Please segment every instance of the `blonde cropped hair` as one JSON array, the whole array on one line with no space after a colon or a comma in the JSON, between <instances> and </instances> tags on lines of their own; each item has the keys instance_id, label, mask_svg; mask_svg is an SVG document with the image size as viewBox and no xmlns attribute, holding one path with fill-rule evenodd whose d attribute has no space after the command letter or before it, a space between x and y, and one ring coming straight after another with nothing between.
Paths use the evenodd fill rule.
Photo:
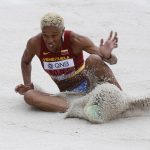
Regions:
<instances>
[{"instance_id":1,"label":"blonde cropped hair","mask_svg":"<svg viewBox=\"0 0 150 150\"><path fill-rule=\"evenodd\" d=\"M43 27L47 26L51 26L56 27L60 29L64 29L64 19L59 15L55 13L48 13L42 17L41 20L41 29L43 29Z\"/></svg>"}]
</instances>

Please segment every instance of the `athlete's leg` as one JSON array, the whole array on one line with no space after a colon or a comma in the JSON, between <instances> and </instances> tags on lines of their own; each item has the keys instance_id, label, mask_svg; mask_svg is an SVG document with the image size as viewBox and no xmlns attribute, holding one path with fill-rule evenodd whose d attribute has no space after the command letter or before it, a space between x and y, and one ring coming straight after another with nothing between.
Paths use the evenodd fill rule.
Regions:
<instances>
[{"instance_id":1,"label":"athlete's leg","mask_svg":"<svg viewBox=\"0 0 150 150\"><path fill-rule=\"evenodd\" d=\"M85 72L87 72L90 76L91 74L91 79L93 75L94 76L97 78L97 82L107 82L111 83L115 85L121 90L122 90L121 87L115 77L112 71L108 66L102 59L102 58L97 55L93 54L92 54L86 59L85 64Z\"/></svg>"},{"instance_id":2,"label":"athlete's leg","mask_svg":"<svg viewBox=\"0 0 150 150\"><path fill-rule=\"evenodd\" d=\"M41 92L39 91L34 90L30 90L28 91L24 94L24 96L25 102L30 105L38 108L45 111L58 112L64 112L68 109L69 105L68 104L66 99L65 101L65 98L57 96L49 95L51 94Z\"/></svg>"}]
</instances>

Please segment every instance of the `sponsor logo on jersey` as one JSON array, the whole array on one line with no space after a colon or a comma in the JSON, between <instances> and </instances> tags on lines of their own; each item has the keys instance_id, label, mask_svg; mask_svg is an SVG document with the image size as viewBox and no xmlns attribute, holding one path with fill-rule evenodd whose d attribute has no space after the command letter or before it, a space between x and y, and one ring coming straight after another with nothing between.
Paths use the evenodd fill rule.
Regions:
<instances>
[{"instance_id":1,"label":"sponsor logo on jersey","mask_svg":"<svg viewBox=\"0 0 150 150\"><path fill-rule=\"evenodd\" d=\"M55 62L43 62L44 68L46 70L53 70L64 69L74 67L74 63L73 59L68 59L64 60Z\"/></svg>"}]
</instances>

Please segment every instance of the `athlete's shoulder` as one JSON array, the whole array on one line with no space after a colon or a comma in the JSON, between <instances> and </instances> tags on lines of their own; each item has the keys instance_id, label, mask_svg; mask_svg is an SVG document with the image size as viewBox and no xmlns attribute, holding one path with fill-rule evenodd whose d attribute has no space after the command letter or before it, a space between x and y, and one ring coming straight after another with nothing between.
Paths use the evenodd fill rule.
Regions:
<instances>
[{"instance_id":1,"label":"athlete's shoulder","mask_svg":"<svg viewBox=\"0 0 150 150\"><path fill-rule=\"evenodd\" d=\"M71 31L70 36L70 46L72 49L74 54L79 55L80 55L83 49L83 45L82 47L83 43L82 41L84 40L81 40L85 37L81 35L77 33L76 33L73 31Z\"/></svg>"},{"instance_id":2,"label":"athlete's shoulder","mask_svg":"<svg viewBox=\"0 0 150 150\"><path fill-rule=\"evenodd\" d=\"M29 39L27 43L31 46L36 47L40 45L41 41L41 33L38 34L30 38Z\"/></svg>"},{"instance_id":3,"label":"athlete's shoulder","mask_svg":"<svg viewBox=\"0 0 150 150\"><path fill-rule=\"evenodd\" d=\"M38 34L28 39L30 40L27 41L26 50L27 52L28 50L28 53L39 55L41 46L41 33Z\"/></svg>"},{"instance_id":4,"label":"athlete's shoulder","mask_svg":"<svg viewBox=\"0 0 150 150\"><path fill-rule=\"evenodd\" d=\"M76 47L78 47L78 48L83 50L83 48L85 44L86 40L87 42L87 37L77 33L73 32L71 32L71 36L70 40L72 45Z\"/></svg>"},{"instance_id":5,"label":"athlete's shoulder","mask_svg":"<svg viewBox=\"0 0 150 150\"><path fill-rule=\"evenodd\" d=\"M32 53L36 54L37 55L38 55L41 47L41 33L38 34L30 38L29 39L27 42L27 44L26 49Z\"/></svg>"},{"instance_id":6,"label":"athlete's shoulder","mask_svg":"<svg viewBox=\"0 0 150 150\"><path fill-rule=\"evenodd\" d=\"M70 38L71 41L73 42L77 42L77 41L82 39L86 37L73 31L71 31Z\"/></svg>"}]
</instances>

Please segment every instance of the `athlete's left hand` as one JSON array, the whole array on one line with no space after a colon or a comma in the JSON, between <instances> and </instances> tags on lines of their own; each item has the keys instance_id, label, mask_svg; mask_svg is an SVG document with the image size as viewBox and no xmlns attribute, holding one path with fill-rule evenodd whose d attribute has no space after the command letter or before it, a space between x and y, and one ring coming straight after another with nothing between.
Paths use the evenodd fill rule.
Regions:
<instances>
[{"instance_id":1,"label":"athlete's left hand","mask_svg":"<svg viewBox=\"0 0 150 150\"><path fill-rule=\"evenodd\" d=\"M100 51L102 55L105 59L107 59L111 58L111 54L113 49L118 47L118 40L117 33L116 31L113 37L113 32L111 31L109 36L108 39L104 42L103 38L102 40L101 38L100 47Z\"/></svg>"}]
</instances>

